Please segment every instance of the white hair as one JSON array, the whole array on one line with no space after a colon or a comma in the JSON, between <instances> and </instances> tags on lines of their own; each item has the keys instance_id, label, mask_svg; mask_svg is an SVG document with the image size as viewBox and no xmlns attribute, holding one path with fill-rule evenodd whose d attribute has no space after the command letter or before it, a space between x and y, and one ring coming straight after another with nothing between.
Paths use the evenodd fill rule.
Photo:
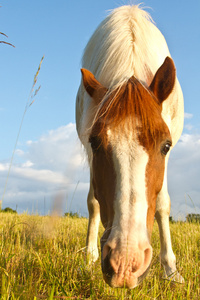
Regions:
<instances>
[{"instance_id":1,"label":"white hair","mask_svg":"<svg viewBox=\"0 0 200 300\"><path fill-rule=\"evenodd\" d=\"M82 61L83 67L91 71L100 82L105 86L112 89L122 85L133 75L145 85L149 85L156 71L163 63L166 56L170 56L167 44L164 37L154 24L149 14L145 11L139 8L139 5L133 6L126 5L115 9L104 19L98 27L90 39L85 49Z\"/></svg>"}]
</instances>

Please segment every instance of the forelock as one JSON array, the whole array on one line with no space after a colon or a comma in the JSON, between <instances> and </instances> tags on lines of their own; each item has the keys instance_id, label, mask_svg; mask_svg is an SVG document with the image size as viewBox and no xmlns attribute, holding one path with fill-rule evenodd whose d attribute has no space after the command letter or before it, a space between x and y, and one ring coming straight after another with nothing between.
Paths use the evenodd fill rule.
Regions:
<instances>
[{"instance_id":1,"label":"forelock","mask_svg":"<svg viewBox=\"0 0 200 300\"><path fill-rule=\"evenodd\" d=\"M140 83L135 77L131 77L122 87L118 88L113 91L109 91L99 105L93 124L91 135L94 136L100 136L103 144L106 148L108 142L107 131L109 129L114 132L118 128L128 128L128 130L136 130L139 124L141 136L146 140L146 144L155 144L158 133L165 131L166 124L164 122L161 116L162 107L159 104L157 100L150 90Z\"/></svg>"}]
</instances>

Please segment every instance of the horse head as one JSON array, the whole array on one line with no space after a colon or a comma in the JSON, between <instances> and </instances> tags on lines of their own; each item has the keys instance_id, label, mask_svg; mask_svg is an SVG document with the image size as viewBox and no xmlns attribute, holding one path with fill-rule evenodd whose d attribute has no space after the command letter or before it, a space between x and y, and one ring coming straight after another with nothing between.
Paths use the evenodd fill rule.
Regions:
<instances>
[{"instance_id":1,"label":"horse head","mask_svg":"<svg viewBox=\"0 0 200 300\"><path fill-rule=\"evenodd\" d=\"M82 77L84 86L96 107L96 113L92 125L88 141L92 149L92 160L91 165L94 194L100 206L101 220L105 230L101 240L101 255L102 269L105 281L113 287L124 287L133 288L146 276L152 257L152 248L150 243L155 213L157 196L162 187L165 169L165 159L172 145L170 131L162 117L162 105L172 91L174 86L176 77L174 64L171 58L167 57L162 65L157 71L149 87L145 86L133 76L124 84L117 89L111 90L100 83L89 70L82 69Z\"/></svg>"}]
</instances>

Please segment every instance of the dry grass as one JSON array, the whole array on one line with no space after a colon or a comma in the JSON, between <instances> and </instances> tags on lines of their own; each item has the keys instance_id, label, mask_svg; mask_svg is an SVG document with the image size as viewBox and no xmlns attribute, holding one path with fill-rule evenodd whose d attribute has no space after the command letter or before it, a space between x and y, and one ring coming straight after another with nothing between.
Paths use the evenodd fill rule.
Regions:
<instances>
[{"instance_id":1,"label":"dry grass","mask_svg":"<svg viewBox=\"0 0 200 300\"><path fill-rule=\"evenodd\" d=\"M180 223L171 224L171 228L174 251L177 257L179 271L184 276L186 283L183 285L171 283L162 279L162 270L158 261L159 245L158 229L155 223L152 239L154 252L152 266L149 275L142 284L133 290L119 289L112 289L103 282L99 259L92 267L88 267L85 263L85 251L84 251L88 220L83 218L60 217L19 215L6 213L0 213L0 299L117 299L200 299L200 231L199 224Z\"/></svg>"}]
</instances>

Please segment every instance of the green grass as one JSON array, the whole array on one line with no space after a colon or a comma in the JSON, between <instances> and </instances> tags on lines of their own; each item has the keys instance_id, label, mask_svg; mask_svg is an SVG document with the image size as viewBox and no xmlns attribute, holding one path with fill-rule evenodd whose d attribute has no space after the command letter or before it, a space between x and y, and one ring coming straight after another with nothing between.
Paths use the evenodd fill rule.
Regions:
<instances>
[{"instance_id":1,"label":"green grass","mask_svg":"<svg viewBox=\"0 0 200 300\"><path fill-rule=\"evenodd\" d=\"M154 254L151 269L148 276L141 285L132 290L110 288L103 280L99 260L92 266L88 267L85 263L85 244L88 220L83 218L60 217L20 215L7 213L0 213L0 299L96 299L189 299L200 299L200 225L191 223L175 223L171 225L173 248L177 258L177 268L185 279L185 285L175 284L162 279L162 269L158 260L159 250L159 240L157 224L155 222L152 240L152 245L154 250ZM100 236L103 230L101 227Z\"/></svg>"}]
</instances>

